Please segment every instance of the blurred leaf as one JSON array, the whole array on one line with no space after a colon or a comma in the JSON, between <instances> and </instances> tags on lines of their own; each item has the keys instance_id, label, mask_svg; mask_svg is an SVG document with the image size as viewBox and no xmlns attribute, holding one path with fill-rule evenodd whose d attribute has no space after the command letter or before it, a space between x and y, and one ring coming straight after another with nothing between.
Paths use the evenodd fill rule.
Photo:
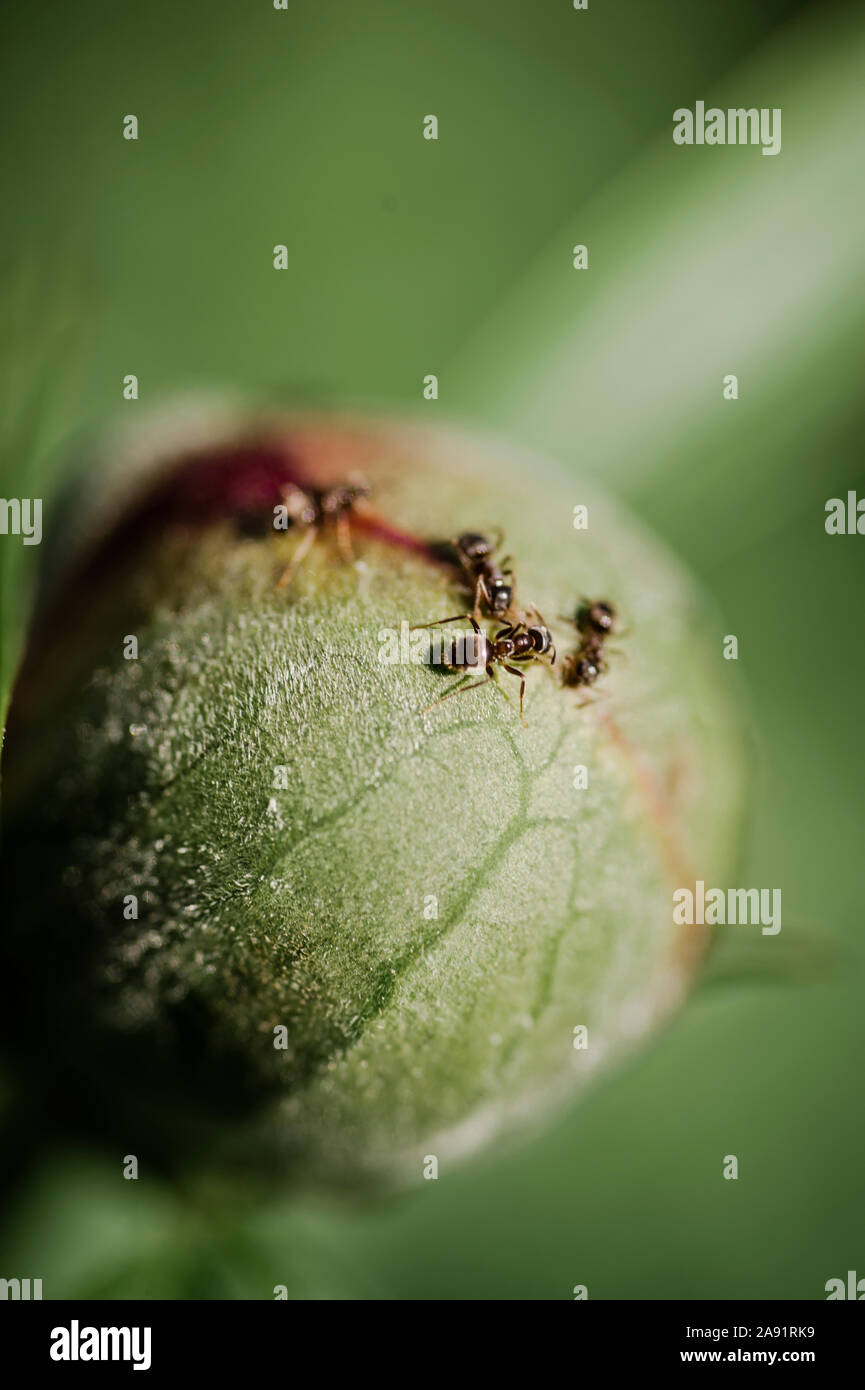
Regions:
<instances>
[{"instance_id":1,"label":"blurred leaf","mask_svg":"<svg viewBox=\"0 0 865 1390\"><path fill-rule=\"evenodd\" d=\"M858 400L865 294L861 233L865 211L865 186L859 174L865 76L865 21L861 9L837 12L820 8L763 53L700 93L709 105L782 107L783 144L778 156L764 157L758 147L676 147L671 124L659 143L563 225L549 249L448 367L462 403L498 428L515 431L625 493L689 554L722 559L792 514L812 480L828 497L834 484L826 479L825 436ZM571 267L571 247L578 242L589 246L589 269L578 272ZM722 378L730 372L739 377L739 401L722 399ZM693 87L683 88L681 103L693 105Z\"/></svg>"},{"instance_id":2,"label":"blurred leaf","mask_svg":"<svg viewBox=\"0 0 865 1390\"><path fill-rule=\"evenodd\" d=\"M45 537L46 515L58 465L58 446L81 419L81 409L73 395L82 340L84 295L80 283L55 278L33 262L8 269L0 279L0 416L0 496L43 499L43 541ZM0 730L4 726L10 692L20 654L39 554L38 546L25 546L18 536L0 537Z\"/></svg>"},{"instance_id":3,"label":"blurred leaf","mask_svg":"<svg viewBox=\"0 0 865 1390\"><path fill-rule=\"evenodd\" d=\"M760 949L760 941L751 938L722 941L712 956L701 983L701 989L711 989L721 986L740 987L750 985L761 987L767 984L811 986L828 978L837 978L842 967L850 964L849 955L842 938L825 927L816 924L810 927L786 923L776 946L770 953Z\"/></svg>"}]
</instances>

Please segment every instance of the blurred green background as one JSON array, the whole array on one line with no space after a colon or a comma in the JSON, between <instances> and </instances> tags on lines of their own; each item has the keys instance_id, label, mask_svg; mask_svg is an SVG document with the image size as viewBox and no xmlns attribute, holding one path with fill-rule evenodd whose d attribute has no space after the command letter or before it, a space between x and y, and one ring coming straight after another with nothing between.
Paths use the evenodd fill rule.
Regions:
<instances>
[{"instance_id":1,"label":"blurred green background","mask_svg":"<svg viewBox=\"0 0 865 1390\"><path fill-rule=\"evenodd\" d=\"M578 1282L595 1298L823 1298L825 1280L865 1266L860 1059L863 1045L862 648L858 618L865 540L825 535L825 500L865 486L863 455L865 12L862 7L755 0L697 6L687 0L594 0L580 13L566 0L440 0L434 5L338 0L187 7L151 0L133 8L95 1L6 13L0 70L4 104L0 495L51 496L62 480L69 438L192 388L239 388L264 401L392 406L475 425L542 449L621 496L698 574L741 644L738 671L719 657L719 680L744 678L749 697L753 802L739 883L783 887L784 927L779 938L726 937L690 1006L637 1058L542 1134L403 1193L356 1200L311 1191L241 1208L217 1190L118 1182L116 1160L79 1152L45 1155L13 1198L0 1248L3 1274L44 1278L46 1296L269 1298L275 1283L304 1298L568 1298ZM770 159L754 147L680 148L672 144L672 111L701 99L715 105L783 108L783 152ZM35 551L0 543L1 685L13 672ZM122 402L122 378L139 375L141 401ZM439 375L440 401L422 401L422 378ZM722 376L738 374L740 400L722 399ZM720 1178L726 1153L739 1155L739 1181ZM274 244L288 245L290 270L272 270ZM589 269L571 268L574 243L588 244ZM438 142L421 138L423 116L439 116ZM140 121L138 142L121 138L126 113Z\"/></svg>"}]
</instances>

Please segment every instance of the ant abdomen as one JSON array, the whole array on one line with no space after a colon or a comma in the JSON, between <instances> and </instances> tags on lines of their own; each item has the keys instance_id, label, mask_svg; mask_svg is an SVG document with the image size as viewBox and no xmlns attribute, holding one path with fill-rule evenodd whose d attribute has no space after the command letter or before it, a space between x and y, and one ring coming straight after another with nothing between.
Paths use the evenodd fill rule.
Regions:
<instances>
[{"instance_id":1,"label":"ant abdomen","mask_svg":"<svg viewBox=\"0 0 865 1390\"><path fill-rule=\"evenodd\" d=\"M461 534L452 544L460 556L473 563L485 558L492 554L495 547L494 542L481 533L466 532Z\"/></svg>"},{"instance_id":2,"label":"ant abdomen","mask_svg":"<svg viewBox=\"0 0 865 1390\"><path fill-rule=\"evenodd\" d=\"M430 664L446 670L462 670L485 669L490 659L490 649L488 640L483 633L470 630L458 633L437 631L432 634L431 642Z\"/></svg>"}]
</instances>

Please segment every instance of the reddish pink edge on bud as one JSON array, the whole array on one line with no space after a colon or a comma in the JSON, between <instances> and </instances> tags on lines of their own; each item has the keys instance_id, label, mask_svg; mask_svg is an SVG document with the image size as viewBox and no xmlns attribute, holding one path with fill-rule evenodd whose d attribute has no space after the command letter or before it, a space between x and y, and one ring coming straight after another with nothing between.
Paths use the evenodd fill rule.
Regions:
<instances>
[{"instance_id":1,"label":"reddish pink edge on bud","mask_svg":"<svg viewBox=\"0 0 865 1390\"><path fill-rule=\"evenodd\" d=\"M111 586L157 538L176 528L190 534L221 521L252 522L263 537L273 521L273 508L282 502L288 487L325 488L348 480L380 462L388 447L372 433L330 429L320 424L279 430L258 428L244 437L237 435L223 443L182 453L150 473L145 482L127 497L112 526L98 539L85 546L69 571L46 591L33 625L27 650L15 684L11 714L13 722L21 708L38 702L43 667L51 668L45 654L56 648L56 641L41 641L43 633L67 632L70 603L75 603L86 624L91 596ZM438 565L451 564L441 543L404 531L376 513L364 502L351 516L352 530Z\"/></svg>"},{"instance_id":2,"label":"reddish pink edge on bud","mask_svg":"<svg viewBox=\"0 0 865 1390\"><path fill-rule=\"evenodd\" d=\"M356 464L352 458L343 463L342 475L335 471L333 458L316 456L318 451L310 448L310 435L298 435L280 439L259 437L230 443L182 457L140 491L109 534L83 558L74 581L90 582L103 578L120 562L127 562L131 553L170 527L201 528L220 520L272 520L273 508L283 501L286 489L292 486L306 488L327 486L351 473ZM434 543L405 532L365 507L353 516L351 525L359 531L433 561L441 561Z\"/></svg>"},{"instance_id":3,"label":"reddish pink edge on bud","mask_svg":"<svg viewBox=\"0 0 865 1390\"><path fill-rule=\"evenodd\" d=\"M687 862L675 830L673 810L669 798L624 732L607 710L600 714L600 721L606 728L613 744L622 756L632 775L639 795L649 811L648 822L654 830L671 881L680 885L692 884L697 876ZM678 976L686 983L696 973L708 950L709 934L707 926L683 925L676 931L671 950L670 963Z\"/></svg>"}]
</instances>

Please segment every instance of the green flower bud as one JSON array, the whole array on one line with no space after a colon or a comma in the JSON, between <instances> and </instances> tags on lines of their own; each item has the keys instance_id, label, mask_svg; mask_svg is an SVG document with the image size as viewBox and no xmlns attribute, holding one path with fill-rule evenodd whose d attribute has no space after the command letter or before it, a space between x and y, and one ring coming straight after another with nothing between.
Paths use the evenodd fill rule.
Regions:
<instances>
[{"instance_id":1,"label":"green flower bud","mask_svg":"<svg viewBox=\"0 0 865 1390\"><path fill-rule=\"evenodd\" d=\"M741 793L741 751L722 686L721 633L680 568L621 511L541 462L452 433L363 420L294 418L222 442L220 472L206 451L142 482L56 601L37 626L15 697L7 751L4 899L8 1034L38 1073L51 1115L172 1162L193 1147L255 1161L276 1174L296 1165L351 1172L447 1159L550 1113L655 1027L684 996L705 949L705 929L674 925L672 891L699 878L722 883L732 861ZM498 680L435 704L461 677L431 666L407 628L471 608L461 571L433 542L499 527L514 565L517 605L542 613L558 649L557 664L528 663L523 728L517 679L497 666ZM272 480L260 460L277 455L289 476L326 488L362 472L372 496L349 512L351 559L343 528L327 520L287 586L276 581L309 535L294 515L285 531L272 527ZM590 690L564 688L557 674L580 640L572 621L581 595L614 603L622 631L604 644L607 668Z\"/></svg>"}]
</instances>

